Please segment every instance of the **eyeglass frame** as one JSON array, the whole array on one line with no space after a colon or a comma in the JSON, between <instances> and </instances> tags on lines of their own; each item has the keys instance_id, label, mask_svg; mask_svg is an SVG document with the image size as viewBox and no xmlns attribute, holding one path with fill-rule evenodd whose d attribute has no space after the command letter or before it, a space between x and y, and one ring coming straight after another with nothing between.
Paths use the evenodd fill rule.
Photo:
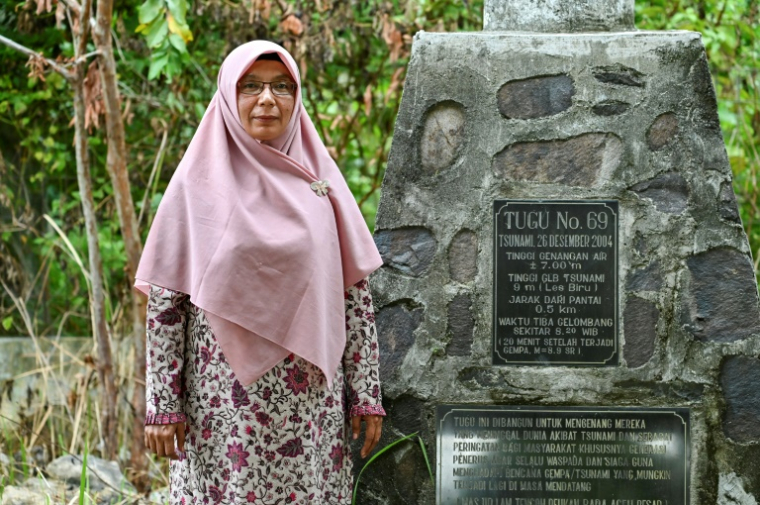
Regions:
<instances>
[{"instance_id":1,"label":"eyeglass frame","mask_svg":"<svg viewBox=\"0 0 760 505\"><path fill-rule=\"evenodd\" d=\"M266 89L266 85L269 85L270 92L274 95L284 97L288 96L292 97L294 96L298 86L296 83L286 79L281 79L273 81L264 81L252 79L242 80L237 83L237 87L241 94L249 96L258 96ZM247 92L241 87L245 83L261 83L262 87L260 91L256 93ZM289 85L288 93L284 94L278 94L272 86L274 83L285 83Z\"/></svg>"}]
</instances>

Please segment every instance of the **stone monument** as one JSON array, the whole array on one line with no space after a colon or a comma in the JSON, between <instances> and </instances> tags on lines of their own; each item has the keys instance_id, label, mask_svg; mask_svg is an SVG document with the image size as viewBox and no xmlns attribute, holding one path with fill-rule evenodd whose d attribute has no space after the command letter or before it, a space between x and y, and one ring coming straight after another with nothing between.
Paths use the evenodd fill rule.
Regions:
<instances>
[{"instance_id":1,"label":"stone monument","mask_svg":"<svg viewBox=\"0 0 760 505\"><path fill-rule=\"evenodd\" d=\"M419 446L408 442L376 461L363 476L359 503L393 505L607 505L756 504L760 494L760 311L749 246L739 218L708 65L700 34L686 31L644 32L633 27L634 0L486 0L483 33L419 33L415 38L376 223L376 240L386 263L372 278L381 348L381 376L388 415L381 444L417 431L425 442L438 479L431 484Z\"/></svg>"}]
</instances>

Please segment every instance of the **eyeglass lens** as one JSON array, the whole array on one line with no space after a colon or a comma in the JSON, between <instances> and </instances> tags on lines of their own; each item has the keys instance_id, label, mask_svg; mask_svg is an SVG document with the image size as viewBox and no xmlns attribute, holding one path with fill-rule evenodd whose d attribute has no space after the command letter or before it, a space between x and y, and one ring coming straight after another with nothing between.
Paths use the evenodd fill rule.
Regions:
<instances>
[{"instance_id":1,"label":"eyeglass lens","mask_svg":"<svg viewBox=\"0 0 760 505\"><path fill-rule=\"evenodd\" d=\"M281 96L285 96L292 95L296 87L294 83L285 80L281 81L268 82L252 80L245 80L237 84L242 94L256 95L262 93L266 85L269 85L271 92L276 95Z\"/></svg>"}]
</instances>

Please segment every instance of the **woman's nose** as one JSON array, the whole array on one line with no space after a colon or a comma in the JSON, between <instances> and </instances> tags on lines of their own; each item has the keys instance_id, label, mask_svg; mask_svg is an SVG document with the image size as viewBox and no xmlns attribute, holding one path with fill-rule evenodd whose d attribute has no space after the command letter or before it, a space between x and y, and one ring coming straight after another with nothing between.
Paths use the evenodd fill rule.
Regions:
<instances>
[{"instance_id":1,"label":"woman's nose","mask_svg":"<svg viewBox=\"0 0 760 505\"><path fill-rule=\"evenodd\" d=\"M262 104L266 103L267 104L274 104L275 102L274 97L271 91L270 85L265 85L262 91L259 96L259 100Z\"/></svg>"}]
</instances>

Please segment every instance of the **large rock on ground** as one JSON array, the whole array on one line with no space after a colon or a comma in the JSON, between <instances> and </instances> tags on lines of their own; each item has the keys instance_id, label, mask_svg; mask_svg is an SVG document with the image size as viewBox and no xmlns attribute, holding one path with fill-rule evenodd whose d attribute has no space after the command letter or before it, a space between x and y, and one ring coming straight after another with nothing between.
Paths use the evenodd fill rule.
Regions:
<instances>
[{"instance_id":1,"label":"large rock on ground","mask_svg":"<svg viewBox=\"0 0 760 505\"><path fill-rule=\"evenodd\" d=\"M127 481L115 461L108 461L90 455L87 460L87 470L89 478L89 487L91 491L98 492L108 490L117 493L122 492L131 494L136 492L133 485ZM66 483L79 487L81 479L83 460L81 456L68 455L57 458L48 465L46 471L51 477Z\"/></svg>"}]
</instances>

